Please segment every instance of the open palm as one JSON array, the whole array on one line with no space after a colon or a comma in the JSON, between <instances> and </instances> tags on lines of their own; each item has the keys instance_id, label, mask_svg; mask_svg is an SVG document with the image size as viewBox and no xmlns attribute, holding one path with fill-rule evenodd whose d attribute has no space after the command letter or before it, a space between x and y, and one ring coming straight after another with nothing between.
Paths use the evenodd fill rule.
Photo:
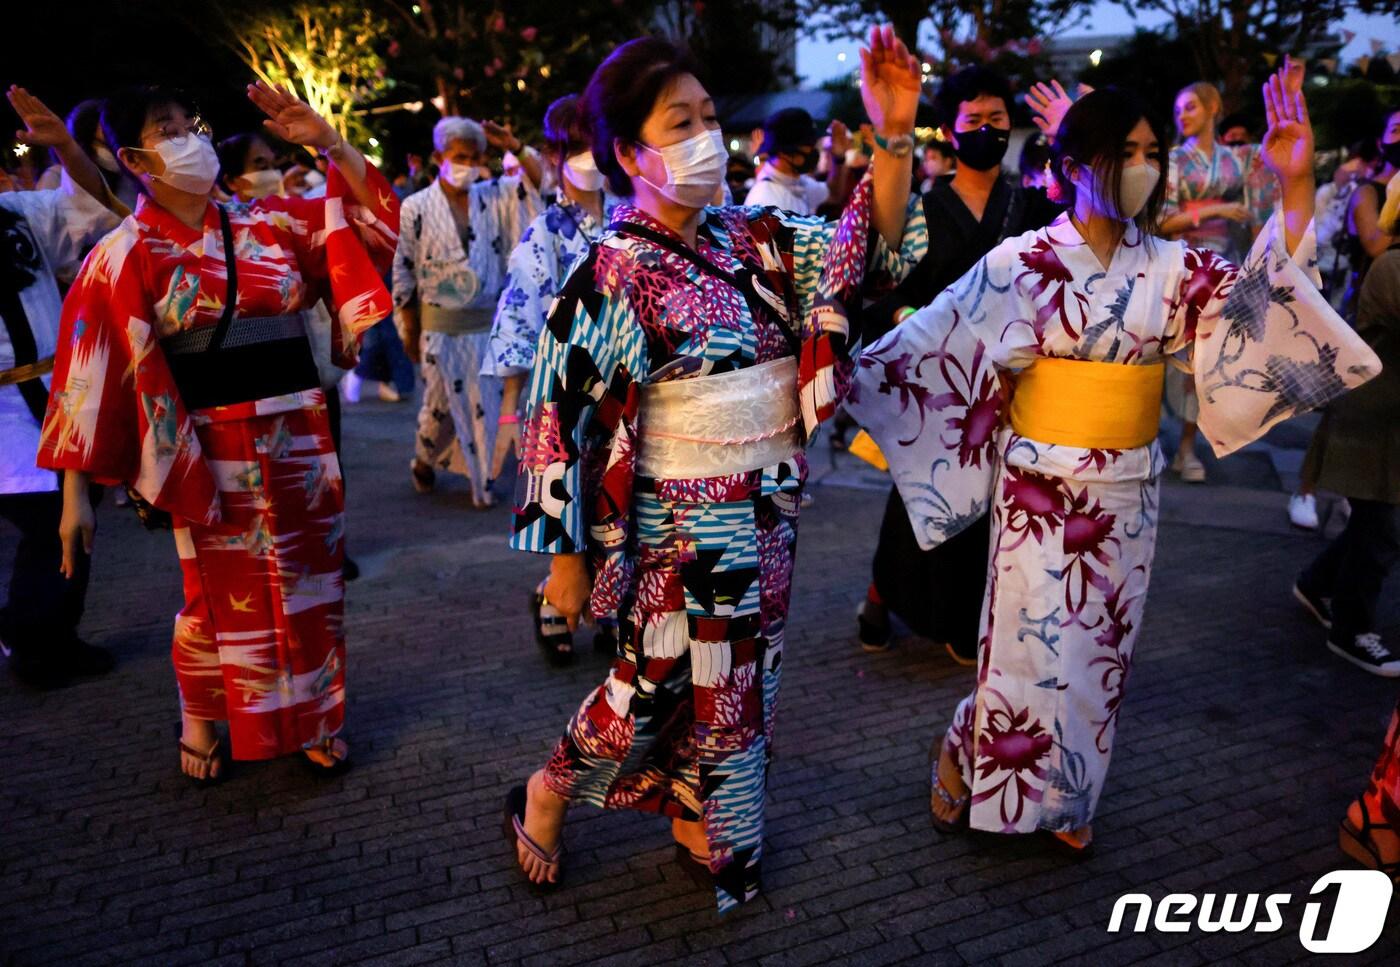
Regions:
<instances>
[{"instance_id":1,"label":"open palm","mask_svg":"<svg viewBox=\"0 0 1400 967\"><path fill-rule=\"evenodd\" d=\"M248 98L269 117L263 124L271 134L287 142L314 148L330 148L338 142L339 135L329 122L318 114L307 104L287 91L260 81L247 87Z\"/></svg>"},{"instance_id":2,"label":"open palm","mask_svg":"<svg viewBox=\"0 0 1400 967\"><path fill-rule=\"evenodd\" d=\"M7 98L25 126L25 130L16 132L16 140L34 147L56 147L66 142L70 135L62 119L39 100L21 87L13 86L7 91Z\"/></svg>"},{"instance_id":3,"label":"open palm","mask_svg":"<svg viewBox=\"0 0 1400 967\"><path fill-rule=\"evenodd\" d=\"M868 47L861 49L861 95L868 116L877 133L890 136L908 133L913 130L920 92L921 76L918 60L912 56L904 43L896 37L893 26L885 25L871 28Z\"/></svg>"},{"instance_id":4,"label":"open palm","mask_svg":"<svg viewBox=\"0 0 1400 967\"><path fill-rule=\"evenodd\" d=\"M1263 87L1266 115L1268 126L1262 145L1263 163L1283 181L1306 176L1312 173L1314 164L1314 135L1304 96L1300 90L1292 90L1285 70L1280 70L1268 78Z\"/></svg>"}]
</instances>

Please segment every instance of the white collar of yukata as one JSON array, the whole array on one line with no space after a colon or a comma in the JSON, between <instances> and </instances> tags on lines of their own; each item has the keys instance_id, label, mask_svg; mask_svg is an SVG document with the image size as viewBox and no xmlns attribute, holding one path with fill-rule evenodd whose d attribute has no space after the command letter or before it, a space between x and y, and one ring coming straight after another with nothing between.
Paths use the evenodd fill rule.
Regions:
<instances>
[{"instance_id":1,"label":"white collar of yukata","mask_svg":"<svg viewBox=\"0 0 1400 967\"><path fill-rule=\"evenodd\" d=\"M1047 229L1053 241L1062 244L1071 244L1075 245L1084 244L1084 240L1073 222L1069 211L1064 211L1051 222ZM1128 221L1123 238L1122 244L1132 247L1140 244L1142 233L1135 222Z\"/></svg>"}]
</instances>

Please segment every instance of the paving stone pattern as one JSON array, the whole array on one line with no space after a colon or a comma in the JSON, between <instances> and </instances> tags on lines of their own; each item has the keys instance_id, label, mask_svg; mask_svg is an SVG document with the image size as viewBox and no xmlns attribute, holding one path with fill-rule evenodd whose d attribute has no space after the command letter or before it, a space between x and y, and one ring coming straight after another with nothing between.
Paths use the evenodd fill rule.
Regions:
<instances>
[{"instance_id":1,"label":"paving stone pattern","mask_svg":"<svg viewBox=\"0 0 1400 967\"><path fill-rule=\"evenodd\" d=\"M1288 963L1306 956L1297 938L1304 897L1319 874L1349 865L1336 848L1336 823L1375 757L1397 689L1335 660L1287 595L1292 575L1320 546L1319 537L1286 531L1278 482L1245 473L1247 486L1169 487L1150 603L1090 857L1076 863L1037 838L939 837L928 825L927 751L972 680L931 643L905 637L890 655L865 656L854 643L852 611L864 588L884 494L827 477L804 519L770 793L763 896L725 918L670 860L668 826L654 817L577 808L567 824L567 889L542 897L525 886L500 835L502 794L541 762L573 709L605 672L606 659L585 654L572 670L548 670L535 648L522 609L545 561L505 549L506 508L474 513L460 479L425 499L409 488L410 406L363 403L346 418L351 548L366 573L349 591L349 729L356 769L324 784L290 761L239 765L228 783L201 791L180 777L172 728L178 717L167 648L180 585L169 535L143 533L131 512L103 505L85 636L116 651L120 666L110 677L42 695L0 678L0 963L7 965L647 964L1124 963ZM1294 898L1279 933L1107 934L1113 899L1126 892L1289 892ZM1356 962L1397 962L1397 913L1384 938ZM1400 612L1392 584L1384 630L1400 642ZM14 536L0 533L0 560L10 561Z\"/></svg>"}]
</instances>

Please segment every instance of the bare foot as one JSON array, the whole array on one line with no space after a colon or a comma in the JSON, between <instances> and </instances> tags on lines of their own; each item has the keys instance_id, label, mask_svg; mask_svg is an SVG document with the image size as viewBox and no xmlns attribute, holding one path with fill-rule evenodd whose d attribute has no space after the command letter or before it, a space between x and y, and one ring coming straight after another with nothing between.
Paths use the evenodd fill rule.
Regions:
<instances>
[{"instance_id":1,"label":"bare foot","mask_svg":"<svg viewBox=\"0 0 1400 967\"><path fill-rule=\"evenodd\" d=\"M213 721L195 719L182 715L182 728L181 743L191 749L206 753L212 751L218 740L218 734ZM208 761L199 756L193 755L181 749L181 769L184 774L198 780L217 778L221 773L223 765L221 756Z\"/></svg>"},{"instance_id":2,"label":"bare foot","mask_svg":"<svg viewBox=\"0 0 1400 967\"><path fill-rule=\"evenodd\" d=\"M1395 830L1380 828L1376 825L1386 823L1385 819L1378 815L1376 808L1371 808L1369 812L1372 825L1368 835L1371 843L1379 854L1383 865L1400 862L1400 837ZM1352 802L1348 808L1346 818L1353 828L1360 831L1363 825L1363 800L1358 799Z\"/></svg>"},{"instance_id":3,"label":"bare foot","mask_svg":"<svg viewBox=\"0 0 1400 967\"><path fill-rule=\"evenodd\" d=\"M559 846L568 802L548 790L544 783L544 774L542 770L531 775L527 785L527 799L523 825L526 834L547 853L552 853ZM557 882L559 877L559 865L543 863L521 843L517 843L518 862L528 878L534 883Z\"/></svg>"},{"instance_id":4,"label":"bare foot","mask_svg":"<svg viewBox=\"0 0 1400 967\"><path fill-rule=\"evenodd\" d=\"M334 738L330 745L331 752L327 752L324 746L319 745L302 751L314 764L323 768L333 768L337 763L347 760L349 752L348 746L341 738Z\"/></svg>"},{"instance_id":5,"label":"bare foot","mask_svg":"<svg viewBox=\"0 0 1400 967\"><path fill-rule=\"evenodd\" d=\"M938 778L944 792L954 801L961 800L969 792L960 771L949 750L945 739L942 744L938 764ZM951 804L935 789L931 794L931 809L935 817L942 823L951 824L958 822L968 805L965 801L960 805Z\"/></svg>"},{"instance_id":6,"label":"bare foot","mask_svg":"<svg viewBox=\"0 0 1400 967\"><path fill-rule=\"evenodd\" d=\"M684 820L675 817L672 821L672 831L673 837L678 844L685 848L698 860L707 861L709 856L709 847L703 822Z\"/></svg>"},{"instance_id":7,"label":"bare foot","mask_svg":"<svg viewBox=\"0 0 1400 967\"><path fill-rule=\"evenodd\" d=\"M1091 844L1093 839L1092 828L1088 825L1069 831L1061 831L1052 833L1055 837L1074 849L1079 850L1087 849Z\"/></svg>"}]
</instances>

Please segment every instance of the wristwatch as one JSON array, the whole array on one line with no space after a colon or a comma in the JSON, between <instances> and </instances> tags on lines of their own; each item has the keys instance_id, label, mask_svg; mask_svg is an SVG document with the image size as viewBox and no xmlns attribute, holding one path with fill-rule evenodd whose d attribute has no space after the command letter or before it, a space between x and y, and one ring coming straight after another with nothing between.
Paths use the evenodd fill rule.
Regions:
<instances>
[{"instance_id":1,"label":"wristwatch","mask_svg":"<svg viewBox=\"0 0 1400 967\"><path fill-rule=\"evenodd\" d=\"M877 133L874 140L880 148L896 158L902 158L910 155L913 151L914 141L912 134L908 133L897 135L887 140Z\"/></svg>"}]
</instances>

